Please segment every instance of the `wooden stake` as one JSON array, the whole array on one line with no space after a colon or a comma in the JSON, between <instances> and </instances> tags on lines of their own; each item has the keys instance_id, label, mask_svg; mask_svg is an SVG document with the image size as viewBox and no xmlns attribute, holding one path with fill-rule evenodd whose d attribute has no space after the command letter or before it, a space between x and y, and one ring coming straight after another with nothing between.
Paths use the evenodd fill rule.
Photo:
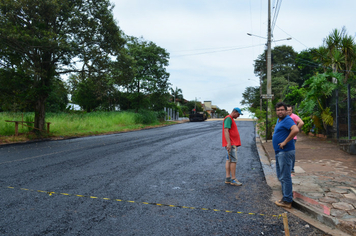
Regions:
<instances>
[{"instance_id":1,"label":"wooden stake","mask_svg":"<svg viewBox=\"0 0 356 236\"><path fill-rule=\"evenodd\" d=\"M282 214L284 227L285 234L286 236L290 236L288 222L287 214L286 212Z\"/></svg>"}]
</instances>

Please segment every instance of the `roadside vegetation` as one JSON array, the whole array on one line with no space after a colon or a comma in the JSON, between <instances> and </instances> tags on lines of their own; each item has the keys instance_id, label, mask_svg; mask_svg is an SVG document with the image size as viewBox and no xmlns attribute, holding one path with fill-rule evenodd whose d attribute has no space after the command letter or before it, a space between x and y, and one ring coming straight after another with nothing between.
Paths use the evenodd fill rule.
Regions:
<instances>
[{"instance_id":1,"label":"roadside vegetation","mask_svg":"<svg viewBox=\"0 0 356 236\"><path fill-rule=\"evenodd\" d=\"M321 41L322 45L317 48L312 48L299 52L295 52L291 46L277 46L272 49L273 60L272 73L272 93L274 96L271 103L269 103L269 110L272 111L269 115L267 140L272 138L273 129L277 119L274 106L278 102L282 101L293 106L293 111L304 121L304 125L302 129L306 134L323 135L335 139L344 139L349 138L348 130L351 130L351 140L356 136L356 78L355 74L356 70L356 45L355 38L347 33L346 28L334 29ZM254 70L256 77L261 79L262 92L259 86L251 87L247 87L243 94L242 104L248 105L247 110L255 116L258 120L258 124L261 136L265 138L266 134L266 100L263 99L261 108L260 101L260 93L266 94L267 82L266 52L258 56L255 61Z\"/></svg>"},{"instance_id":2,"label":"roadside vegetation","mask_svg":"<svg viewBox=\"0 0 356 236\"><path fill-rule=\"evenodd\" d=\"M21 127L20 133L28 132L46 136L46 132L38 132L46 129L46 123L51 122L50 135L61 136L108 132L112 132L152 125L160 125L165 109L169 108L179 113L179 117L187 117L192 111L203 112L202 104L197 101L188 101L184 99L182 89L171 86L168 70L170 56L169 52L155 43L144 39L126 35L115 20L113 14L114 5L108 0L86 1L61 0L61 1L25 0L0 1L0 112L6 112L0 115L0 135L13 135L15 124L5 123L4 120L31 121L34 128ZM217 109L215 114L222 118L228 112ZM74 107L82 112L72 114Z\"/></svg>"},{"instance_id":3,"label":"roadside vegetation","mask_svg":"<svg viewBox=\"0 0 356 236\"><path fill-rule=\"evenodd\" d=\"M47 138L56 139L103 134L122 132L169 125L177 123L179 121L164 121L164 116L160 113L145 110L141 110L137 113L128 111L118 112L94 112L88 113L84 112L58 113L47 113L46 122L50 122L50 133L42 132L40 138ZM4 120L33 122L34 114L30 112L26 113L2 112L0 114L0 143L8 143L31 140L39 138L38 134L33 132L33 124L28 122L28 126L19 124L18 127L19 136L15 136L15 126L13 122L6 122Z\"/></svg>"}]
</instances>

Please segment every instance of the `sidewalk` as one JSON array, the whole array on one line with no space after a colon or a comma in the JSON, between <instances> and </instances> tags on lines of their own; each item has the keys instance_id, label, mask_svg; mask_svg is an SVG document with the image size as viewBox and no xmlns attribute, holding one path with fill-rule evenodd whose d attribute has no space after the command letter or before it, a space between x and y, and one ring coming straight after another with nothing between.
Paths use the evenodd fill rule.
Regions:
<instances>
[{"instance_id":1,"label":"sidewalk","mask_svg":"<svg viewBox=\"0 0 356 236\"><path fill-rule=\"evenodd\" d=\"M293 207L311 216L327 226L340 230L350 235L356 235L356 155L351 155L341 150L337 144L328 140L299 133L296 145L296 155L295 172L292 176L294 198ZM257 145L267 182L274 191L275 195L278 194L282 197L280 184L275 173L275 158L271 139L265 142L265 140L256 139Z\"/></svg>"}]
</instances>

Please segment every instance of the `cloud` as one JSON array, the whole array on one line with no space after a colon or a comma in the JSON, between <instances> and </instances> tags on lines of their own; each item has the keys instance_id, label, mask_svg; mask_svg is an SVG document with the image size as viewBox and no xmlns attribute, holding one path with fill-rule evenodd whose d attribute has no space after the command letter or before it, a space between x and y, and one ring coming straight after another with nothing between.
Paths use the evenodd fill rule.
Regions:
<instances>
[{"instance_id":1,"label":"cloud","mask_svg":"<svg viewBox=\"0 0 356 236\"><path fill-rule=\"evenodd\" d=\"M170 54L170 64L167 69L170 74L170 81L174 87L182 88L185 99L194 100L197 96L201 101L207 100L223 109L230 111L233 107L241 106L242 94L247 86L259 86L258 78L254 75L253 61L262 53L265 48L266 39L246 36L248 32L265 38L267 34L267 1L257 0L244 1L220 0L178 0L114 0L115 7L113 11L120 27L126 34L137 37L143 36L147 40L155 42L159 46L165 48ZM280 8L273 35L275 40L293 37L294 40L275 42L272 46L287 44L292 46L298 52L305 49L322 45L323 39L335 28L341 29L345 25L350 35L355 36L356 28L353 17L356 6L356 1L350 0L333 1L329 0L301 0L299 1L284 1Z\"/></svg>"}]
</instances>

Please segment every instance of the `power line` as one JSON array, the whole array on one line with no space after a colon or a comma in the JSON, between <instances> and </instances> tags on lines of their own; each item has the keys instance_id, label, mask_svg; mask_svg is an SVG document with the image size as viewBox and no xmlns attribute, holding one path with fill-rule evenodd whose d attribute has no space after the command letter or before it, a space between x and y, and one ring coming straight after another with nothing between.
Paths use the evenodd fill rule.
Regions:
<instances>
[{"instance_id":1,"label":"power line","mask_svg":"<svg viewBox=\"0 0 356 236\"><path fill-rule=\"evenodd\" d=\"M273 17L272 24L272 33L273 31L275 26L279 13L282 1L283 0L277 0L277 1Z\"/></svg>"},{"instance_id":2,"label":"power line","mask_svg":"<svg viewBox=\"0 0 356 236\"><path fill-rule=\"evenodd\" d=\"M332 69L332 67L325 66L323 65L319 65L321 64L315 61L312 61L301 58L289 58L291 59L296 63L297 63L296 60L298 60L298 64L300 64L311 67L318 68L328 69ZM282 51L277 48L272 49L278 51L283 55L286 55L290 53ZM351 72L356 73L356 71L348 70L339 70L339 72Z\"/></svg>"},{"instance_id":3,"label":"power line","mask_svg":"<svg viewBox=\"0 0 356 236\"><path fill-rule=\"evenodd\" d=\"M285 31L279 27L277 26L279 25L274 25L278 27L276 28L278 28L289 36L293 38L293 40L295 40L301 44L306 48L310 48L304 44L297 39L293 36L289 34Z\"/></svg>"},{"instance_id":4,"label":"power line","mask_svg":"<svg viewBox=\"0 0 356 236\"><path fill-rule=\"evenodd\" d=\"M192 56L206 54L216 53L220 52L231 51L244 49L248 48L257 47L265 44L257 44L259 45L255 45L243 47L233 48L222 50L212 51L197 53L191 54L187 54L172 56L173 57L179 57Z\"/></svg>"},{"instance_id":5,"label":"power line","mask_svg":"<svg viewBox=\"0 0 356 236\"><path fill-rule=\"evenodd\" d=\"M174 53L179 52L177 53L182 52L198 51L212 50L223 49L233 49L237 47L235 46L229 46L225 47L220 47L208 48L192 49L183 50L171 51L169 51Z\"/></svg>"}]
</instances>

